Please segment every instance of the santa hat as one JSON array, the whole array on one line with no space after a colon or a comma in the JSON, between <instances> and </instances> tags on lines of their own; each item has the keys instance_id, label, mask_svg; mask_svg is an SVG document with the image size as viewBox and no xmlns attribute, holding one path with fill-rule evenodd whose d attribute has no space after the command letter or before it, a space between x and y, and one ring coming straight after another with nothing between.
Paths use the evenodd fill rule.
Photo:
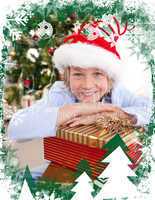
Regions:
<instances>
[{"instance_id":1,"label":"santa hat","mask_svg":"<svg viewBox=\"0 0 155 200\"><path fill-rule=\"evenodd\" d=\"M115 17L112 17L115 23L117 28L117 34L111 24L106 24L111 32L111 34L102 27L106 23L102 20L94 21L91 23L83 23L78 30L78 31L69 36L64 39L64 44L63 44L55 50L53 57L53 61L56 68L62 73L66 67L70 66L75 67L88 68L95 67L101 69L105 71L109 77L116 81L119 80L120 73L123 67L121 59L119 53L116 48L116 43L119 37L125 33L127 29L127 23L126 23L123 31L121 33L119 23Z\"/></svg>"}]
</instances>

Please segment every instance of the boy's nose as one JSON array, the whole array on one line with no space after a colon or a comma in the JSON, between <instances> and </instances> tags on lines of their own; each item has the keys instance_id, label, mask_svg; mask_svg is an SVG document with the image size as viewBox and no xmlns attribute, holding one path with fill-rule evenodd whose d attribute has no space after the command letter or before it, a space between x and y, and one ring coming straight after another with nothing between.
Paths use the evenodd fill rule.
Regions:
<instances>
[{"instance_id":1,"label":"boy's nose","mask_svg":"<svg viewBox=\"0 0 155 200\"><path fill-rule=\"evenodd\" d=\"M83 88L86 89L90 89L94 87L94 80L88 77L87 79L86 77L83 84Z\"/></svg>"}]
</instances>

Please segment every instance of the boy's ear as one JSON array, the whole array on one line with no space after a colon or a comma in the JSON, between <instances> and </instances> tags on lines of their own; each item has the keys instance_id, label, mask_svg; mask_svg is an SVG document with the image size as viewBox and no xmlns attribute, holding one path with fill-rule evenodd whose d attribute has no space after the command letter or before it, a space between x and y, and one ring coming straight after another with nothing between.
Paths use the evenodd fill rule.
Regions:
<instances>
[{"instance_id":1,"label":"boy's ear","mask_svg":"<svg viewBox=\"0 0 155 200\"><path fill-rule=\"evenodd\" d=\"M62 81L64 81L64 73L59 73L59 79Z\"/></svg>"}]
</instances>

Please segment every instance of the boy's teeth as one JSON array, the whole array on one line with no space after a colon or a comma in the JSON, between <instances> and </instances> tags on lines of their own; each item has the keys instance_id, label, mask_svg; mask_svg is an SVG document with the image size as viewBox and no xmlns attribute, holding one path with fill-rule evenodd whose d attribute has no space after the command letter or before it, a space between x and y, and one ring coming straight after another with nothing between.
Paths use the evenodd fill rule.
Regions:
<instances>
[{"instance_id":1,"label":"boy's teeth","mask_svg":"<svg viewBox=\"0 0 155 200\"><path fill-rule=\"evenodd\" d=\"M84 93L84 95L89 96L95 94L95 92L92 92L88 93Z\"/></svg>"}]
</instances>

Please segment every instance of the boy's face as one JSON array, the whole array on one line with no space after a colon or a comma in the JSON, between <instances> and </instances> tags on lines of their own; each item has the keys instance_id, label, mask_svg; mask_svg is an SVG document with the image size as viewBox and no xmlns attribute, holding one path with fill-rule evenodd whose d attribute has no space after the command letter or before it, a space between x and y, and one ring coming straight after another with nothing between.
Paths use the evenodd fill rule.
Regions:
<instances>
[{"instance_id":1,"label":"boy's face","mask_svg":"<svg viewBox=\"0 0 155 200\"><path fill-rule=\"evenodd\" d=\"M109 86L108 84L109 84L108 78L104 71L100 70L102 69L92 68L88 68L84 69L79 67L70 67L70 71L69 82L71 91L76 97L80 102L87 102L91 103L92 102L96 102L100 101L100 100L108 90Z\"/></svg>"}]
</instances>

